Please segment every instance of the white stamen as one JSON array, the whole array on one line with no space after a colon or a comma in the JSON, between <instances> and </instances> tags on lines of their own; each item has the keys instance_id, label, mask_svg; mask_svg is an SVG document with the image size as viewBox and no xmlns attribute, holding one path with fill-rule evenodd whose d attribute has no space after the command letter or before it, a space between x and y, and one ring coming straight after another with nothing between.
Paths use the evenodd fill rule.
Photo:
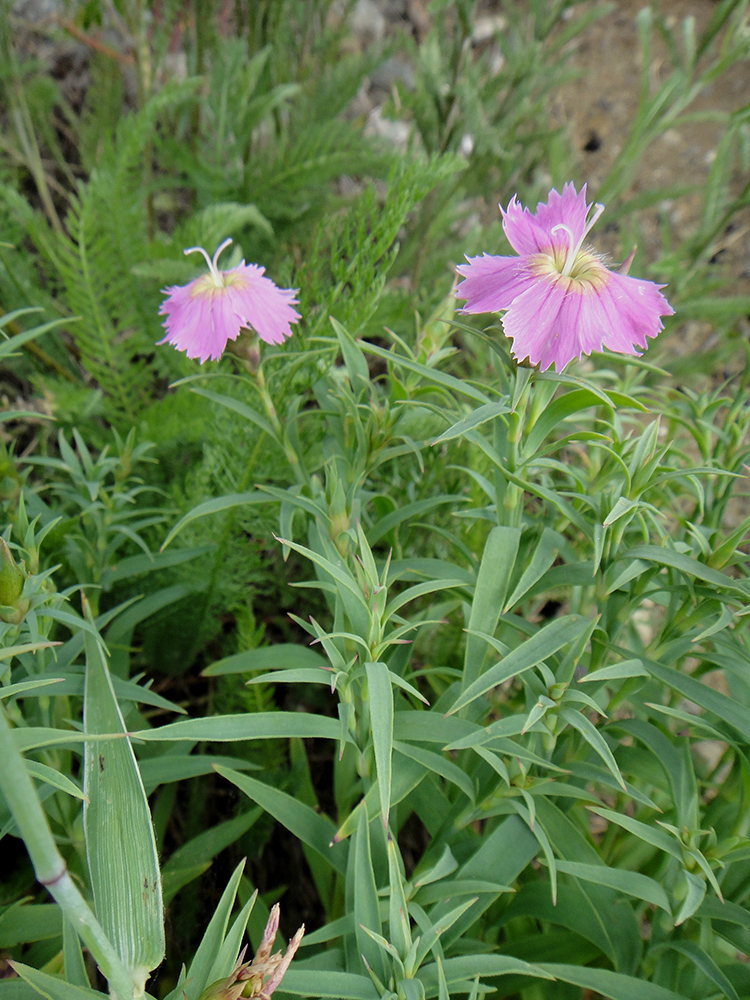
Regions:
<instances>
[{"instance_id":1,"label":"white stamen","mask_svg":"<svg viewBox=\"0 0 750 1000\"><path fill-rule=\"evenodd\" d=\"M559 230L565 231L569 239L569 246L563 268L561 272L562 276L569 276L572 270L581 247L587 235L604 210L604 205L598 203L593 206L594 210L591 218L587 224L579 240L576 242L571 229L565 224L558 224L551 229L552 234Z\"/></svg>"},{"instance_id":2,"label":"white stamen","mask_svg":"<svg viewBox=\"0 0 750 1000\"><path fill-rule=\"evenodd\" d=\"M194 247L186 249L182 252L186 255L196 252L201 253L206 261L214 282L217 288L222 288L224 284L222 275L218 268L217 263L219 256L224 249L233 242L232 238L227 238L219 247L215 253L213 259L210 259L206 251L201 247Z\"/></svg>"}]
</instances>

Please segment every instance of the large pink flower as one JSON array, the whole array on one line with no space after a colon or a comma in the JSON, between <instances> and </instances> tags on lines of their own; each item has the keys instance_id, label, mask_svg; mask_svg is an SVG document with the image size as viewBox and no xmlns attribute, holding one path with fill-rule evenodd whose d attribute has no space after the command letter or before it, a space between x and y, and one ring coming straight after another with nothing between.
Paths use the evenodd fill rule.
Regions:
<instances>
[{"instance_id":1,"label":"large pink flower","mask_svg":"<svg viewBox=\"0 0 750 1000\"><path fill-rule=\"evenodd\" d=\"M185 254L200 252L205 258L210 271L184 286L173 286L162 290L168 296L159 309L160 314L167 317L163 324L168 333L159 343L171 343L175 348L186 352L188 358L198 358L202 363L209 358L216 360L220 358L229 340L235 340L244 326L253 329L264 342L278 344L292 333L290 324L300 320L300 314L292 307L297 304L294 290L281 289L264 274L265 268L254 264L246 265L244 259L237 267L224 271L217 269L218 256L233 240L227 239L220 245L211 261L203 247L186 248Z\"/></svg>"},{"instance_id":2,"label":"large pink flower","mask_svg":"<svg viewBox=\"0 0 750 1000\"><path fill-rule=\"evenodd\" d=\"M540 203L533 214L513 197L506 210L501 209L504 231L518 257L483 255L456 269L463 278L456 295L466 301L464 313L506 312L502 319L504 331L513 342L513 356L546 370L553 364L558 372L572 359L606 348L619 353L637 355L647 347L647 337L656 337L663 327L660 317L674 312L660 289L664 286L611 271L591 249L582 247L586 236L605 208L597 203L590 218L585 185L579 194L572 183L567 183L561 195L553 188L546 203Z\"/></svg>"}]
</instances>

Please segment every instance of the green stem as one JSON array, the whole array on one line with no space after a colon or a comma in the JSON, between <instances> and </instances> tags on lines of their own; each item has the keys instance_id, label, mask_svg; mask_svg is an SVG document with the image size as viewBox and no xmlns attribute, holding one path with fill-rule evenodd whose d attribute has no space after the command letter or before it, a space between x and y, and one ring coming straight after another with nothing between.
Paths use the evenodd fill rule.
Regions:
<instances>
[{"instance_id":1,"label":"green stem","mask_svg":"<svg viewBox=\"0 0 750 1000\"><path fill-rule=\"evenodd\" d=\"M12 731L7 721L4 708L0 708L0 758L3 762L0 772L0 790L3 794L28 850L38 881L46 887L90 951L108 981L112 1000L130 1000L134 994L134 982L92 911L69 874L65 861L58 850L39 799L22 756L15 746Z\"/></svg>"},{"instance_id":2,"label":"green stem","mask_svg":"<svg viewBox=\"0 0 750 1000\"><path fill-rule=\"evenodd\" d=\"M271 424L279 442L282 447L295 479L302 484L306 481L304 471L301 467L299 458L287 438L285 434L266 384L261 362L258 366L255 376L255 386L259 394L267 416Z\"/></svg>"},{"instance_id":3,"label":"green stem","mask_svg":"<svg viewBox=\"0 0 750 1000\"><path fill-rule=\"evenodd\" d=\"M236 516L236 510L232 510L227 515L218 544L202 606L197 615L197 620L202 621L206 619L219 575L225 567L226 554ZM262 431L258 437L255 445L238 488L238 492L242 493L246 491L254 470L258 455L266 436ZM200 632L196 630L196 638L190 659L192 661L197 653L201 637Z\"/></svg>"}]
</instances>

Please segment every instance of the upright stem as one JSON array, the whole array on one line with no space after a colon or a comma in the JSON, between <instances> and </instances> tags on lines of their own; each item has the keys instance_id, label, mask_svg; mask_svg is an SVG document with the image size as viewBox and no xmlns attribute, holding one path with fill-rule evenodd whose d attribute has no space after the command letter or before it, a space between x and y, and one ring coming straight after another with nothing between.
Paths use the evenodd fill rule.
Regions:
<instances>
[{"instance_id":1,"label":"upright stem","mask_svg":"<svg viewBox=\"0 0 750 1000\"><path fill-rule=\"evenodd\" d=\"M65 861L59 853L37 794L21 754L16 748L11 728L7 721L4 708L0 707L0 788L27 848L38 881L46 887L90 951L108 981L112 1000L131 1000L134 994L134 982L92 911L69 874Z\"/></svg>"},{"instance_id":2,"label":"upright stem","mask_svg":"<svg viewBox=\"0 0 750 1000\"><path fill-rule=\"evenodd\" d=\"M295 479L304 484L306 476L300 464L299 458L285 434L283 427L278 417L274 404L267 387L261 362L257 369L255 377L255 384L268 418L275 432L282 447Z\"/></svg>"}]
</instances>

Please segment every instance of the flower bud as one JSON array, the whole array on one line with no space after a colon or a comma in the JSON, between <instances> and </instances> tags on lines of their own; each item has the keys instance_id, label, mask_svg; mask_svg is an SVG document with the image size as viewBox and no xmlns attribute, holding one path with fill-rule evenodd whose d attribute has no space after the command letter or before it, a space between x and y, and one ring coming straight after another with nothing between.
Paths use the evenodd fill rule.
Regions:
<instances>
[{"instance_id":1,"label":"flower bud","mask_svg":"<svg viewBox=\"0 0 750 1000\"><path fill-rule=\"evenodd\" d=\"M24 619L29 607L29 600L21 598L24 580L23 574L16 564L11 552L5 540L0 537L0 606L4 606L6 610L0 610L0 620L12 624L18 624Z\"/></svg>"},{"instance_id":2,"label":"flower bud","mask_svg":"<svg viewBox=\"0 0 750 1000\"><path fill-rule=\"evenodd\" d=\"M244 948L230 976L207 987L198 1000L241 1000L241 998L258 998L258 1000L268 1000L279 985L291 962L304 934L304 924L297 932L289 943L285 953L279 952L272 954L273 945L277 934L279 922L279 907L277 903L272 909L265 930L262 941L255 956L251 962L244 962Z\"/></svg>"}]
</instances>

